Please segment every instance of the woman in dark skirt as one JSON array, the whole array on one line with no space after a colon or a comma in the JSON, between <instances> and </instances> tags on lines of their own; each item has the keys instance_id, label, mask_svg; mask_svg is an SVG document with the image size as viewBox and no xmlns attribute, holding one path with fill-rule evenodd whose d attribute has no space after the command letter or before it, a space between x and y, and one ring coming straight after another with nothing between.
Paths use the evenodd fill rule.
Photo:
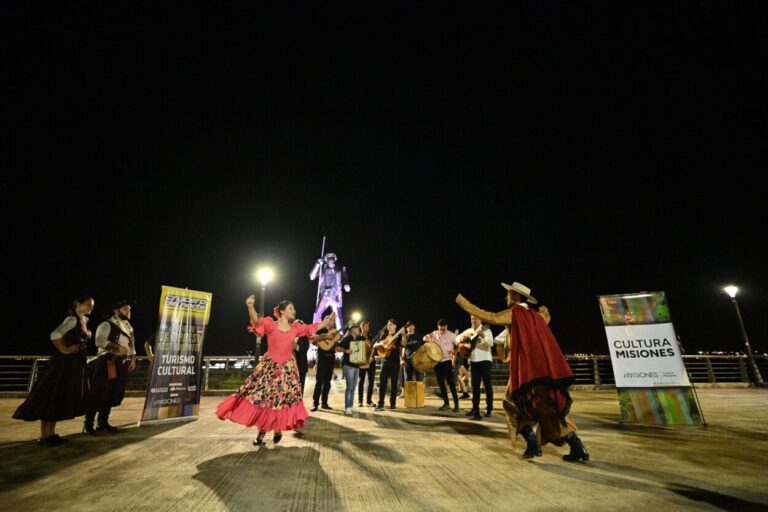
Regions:
<instances>
[{"instance_id":1,"label":"woman in dark skirt","mask_svg":"<svg viewBox=\"0 0 768 512\"><path fill-rule=\"evenodd\" d=\"M86 344L92 334L87 328L88 316L94 308L94 300L89 296L83 296L74 300L68 315L59 327L51 333L51 340L55 348L54 353L27 398L17 409L12 418L28 421L41 421L41 437L37 444L51 446L59 445L68 441L55 433L56 422L84 415L84 398L88 388L86 369Z\"/></svg>"}]
</instances>

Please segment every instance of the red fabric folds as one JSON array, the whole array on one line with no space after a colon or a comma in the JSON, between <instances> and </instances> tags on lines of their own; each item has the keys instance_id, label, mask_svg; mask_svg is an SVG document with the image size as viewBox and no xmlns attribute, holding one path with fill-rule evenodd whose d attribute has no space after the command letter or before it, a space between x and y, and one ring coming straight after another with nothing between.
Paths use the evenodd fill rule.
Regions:
<instances>
[{"instance_id":1,"label":"red fabric folds","mask_svg":"<svg viewBox=\"0 0 768 512\"><path fill-rule=\"evenodd\" d=\"M230 420L248 427L256 427L260 430L269 431L282 431L293 430L304 425L308 414L302 402L297 402L291 406L275 409L260 405L254 405L242 396L238 394L231 395L217 407L216 414L222 420Z\"/></svg>"},{"instance_id":2,"label":"red fabric folds","mask_svg":"<svg viewBox=\"0 0 768 512\"><path fill-rule=\"evenodd\" d=\"M563 421L570 408L571 399L567 389L573 382L573 373L565 359L555 338L544 319L538 312L516 305L513 309L513 324L509 327L510 353L510 373L511 397L522 414L529 419L538 421L533 385L545 385L548 389L548 396Z\"/></svg>"}]
</instances>

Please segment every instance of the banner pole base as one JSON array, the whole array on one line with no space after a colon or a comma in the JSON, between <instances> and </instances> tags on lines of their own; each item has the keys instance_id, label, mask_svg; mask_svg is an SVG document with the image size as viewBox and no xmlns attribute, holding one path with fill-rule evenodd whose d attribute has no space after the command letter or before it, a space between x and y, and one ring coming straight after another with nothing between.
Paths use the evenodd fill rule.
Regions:
<instances>
[{"instance_id":1,"label":"banner pole base","mask_svg":"<svg viewBox=\"0 0 768 512\"><path fill-rule=\"evenodd\" d=\"M186 416L184 417L178 417L161 419L145 420L139 420L137 423L137 427L141 427L143 425L150 425L148 426L157 425L163 423L178 421L179 422L189 421L193 421L197 420L200 416Z\"/></svg>"}]
</instances>

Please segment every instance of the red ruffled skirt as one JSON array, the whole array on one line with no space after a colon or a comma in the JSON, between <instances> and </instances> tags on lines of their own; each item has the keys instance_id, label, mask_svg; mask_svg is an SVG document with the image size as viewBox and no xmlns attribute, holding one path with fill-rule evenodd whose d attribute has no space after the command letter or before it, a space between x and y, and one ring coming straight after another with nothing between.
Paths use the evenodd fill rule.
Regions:
<instances>
[{"instance_id":1,"label":"red ruffled skirt","mask_svg":"<svg viewBox=\"0 0 768 512\"><path fill-rule=\"evenodd\" d=\"M308 415L302 400L302 392L297 365L293 358L283 363L277 363L265 355L237 392L218 405L216 413L221 420L228 419L236 423L266 431L282 431L291 430L303 426Z\"/></svg>"}]
</instances>

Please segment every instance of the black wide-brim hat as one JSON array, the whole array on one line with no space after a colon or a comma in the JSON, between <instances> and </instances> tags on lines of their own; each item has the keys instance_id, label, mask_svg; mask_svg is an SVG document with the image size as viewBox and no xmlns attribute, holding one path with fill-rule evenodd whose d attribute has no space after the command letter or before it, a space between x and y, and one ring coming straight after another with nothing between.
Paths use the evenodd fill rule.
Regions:
<instances>
[{"instance_id":1,"label":"black wide-brim hat","mask_svg":"<svg viewBox=\"0 0 768 512\"><path fill-rule=\"evenodd\" d=\"M111 309L114 310L119 309L127 305L134 309L136 303L137 302L129 300L123 299L118 301L113 304Z\"/></svg>"}]
</instances>

